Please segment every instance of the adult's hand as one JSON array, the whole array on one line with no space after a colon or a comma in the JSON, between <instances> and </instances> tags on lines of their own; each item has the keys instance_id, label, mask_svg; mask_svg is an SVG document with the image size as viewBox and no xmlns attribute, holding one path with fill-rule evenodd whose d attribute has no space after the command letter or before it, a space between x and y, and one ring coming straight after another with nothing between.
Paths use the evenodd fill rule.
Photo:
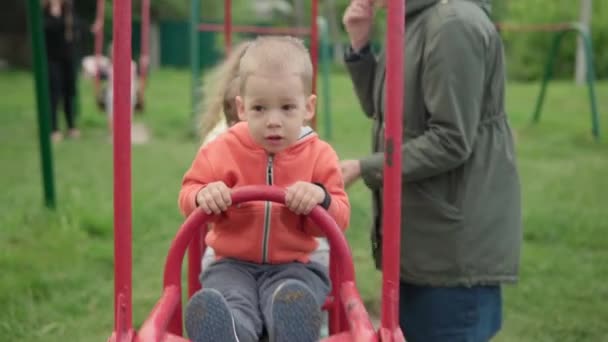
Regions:
<instances>
[{"instance_id":1,"label":"adult's hand","mask_svg":"<svg viewBox=\"0 0 608 342\"><path fill-rule=\"evenodd\" d=\"M373 25L374 11L374 0L352 0L346 10L343 17L343 23L348 34L352 49L357 52L369 42Z\"/></svg>"},{"instance_id":2,"label":"adult's hand","mask_svg":"<svg viewBox=\"0 0 608 342\"><path fill-rule=\"evenodd\" d=\"M349 187L353 183L360 178L361 172L360 160L345 160L340 162L341 170L345 187Z\"/></svg>"},{"instance_id":3,"label":"adult's hand","mask_svg":"<svg viewBox=\"0 0 608 342\"><path fill-rule=\"evenodd\" d=\"M102 24L101 20L98 19L97 18L91 27L90 31L94 34L98 33L99 30L100 32L102 25Z\"/></svg>"}]
</instances>

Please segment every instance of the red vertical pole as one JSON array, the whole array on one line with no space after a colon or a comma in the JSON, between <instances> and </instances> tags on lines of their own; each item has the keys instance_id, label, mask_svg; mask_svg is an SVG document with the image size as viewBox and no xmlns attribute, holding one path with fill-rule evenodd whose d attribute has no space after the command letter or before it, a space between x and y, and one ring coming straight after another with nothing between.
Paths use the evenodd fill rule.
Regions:
<instances>
[{"instance_id":1,"label":"red vertical pole","mask_svg":"<svg viewBox=\"0 0 608 342\"><path fill-rule=\"evenodd\" d=\"M311 34L310 39L311 39L310 46L311 59L313 64L313 71L312 90L313 94L316 94L317 86L317 77L319 54L319 38L317 18L318 18L318 0L313 0L312 3L310 29ZM312 120L312 125L313 129L316 129L316 114Z\"/></svg>"},{"instance_id":2,"label":"red vertical pole","mask_svg":"<svg viewBox=\"0 0 608 342\"><path fill-rule=\"evenodd\" d=\"M225 51L226 57L230 52L232 44L232 19L231 8L232 10L231 0L224 0L224 35L225 47Z\"/></svg>"},{"instance_id":3,"label":"red vertical pole","mask_svg":"<svg viewBox=\"0 0 608 342\"><path fill-rule=\"evenodd\" d=\"M383 336L382 340L391 341L402 340L399 324L398 308L399 304L400 260L401 212L402 155L401 151L403 123L404 64L405 24L405 0L389 0L387 13L386 82L386 97L387 105L385 147L383 209L383 278L381 327Z\"/></svg>"},{"instance_id":4,"label":"red vertical pole","mask_svg":"<svg viewBox=\"0 0 608 342\"><path fill-rule=\"evenodd\" d=\"M330 307L328 309L328 316L329 334L331 335L338 334L344 330L343 327L346 322L344 320L344 315L340 298L340 292L339 267L339 263L336 256L336 252L331 249L329 251L329 264L330 278L332 283L337 285L332 286L331 293L333 300Z\"/></svg>"},{"instance_id":5,"label":"red vertical pole","mask_svg":"<svg viewBox=\"0 0 608 342\"><path fill-rule=\"evenodd\" d=\"M141 24L140 41L140 59L139 66L140 70L141 88L143 89L147 77L147 73L149 65L149 55L150 23L150 0L142 0L141 7L141 16L142 20Z\"/></svg>"},{"instance_id":6,"label":"red vertical pole","mask_svg":"<svg viewBox=\"0 0 608 342\"><path fill-rule=\"evenodd\" d=\"M131 214L131 141L130 136L131 114L131 21L132 15L131 0L113 0L113 7L113 58L113 78L114 102L113 125L114 185L114 223L115 281L115 328L118 342L126 339L127 334L132 330L132 286L132 258L131 243L132 239Z\"/></svg>"},{"instance_id":7,"label":"red vertical pole","mask_svg":"<svg viewBox=\"0 0 608 342\"><path fill-rule=\"evenodd\" d=\"M105 7L105 0L97 0L97 5L96 22L101 24L97 32L95 32L95 40L94 45L96 59L95 92L97 97L100 93L100 82L99 61L102 56L103 52L104 29Z\"/></svg>"}]
</instances>

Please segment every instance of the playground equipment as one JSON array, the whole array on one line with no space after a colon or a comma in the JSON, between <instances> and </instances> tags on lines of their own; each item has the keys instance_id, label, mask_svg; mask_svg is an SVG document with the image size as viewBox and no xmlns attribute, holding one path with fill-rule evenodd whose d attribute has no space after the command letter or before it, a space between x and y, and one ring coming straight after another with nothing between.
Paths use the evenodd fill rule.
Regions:
<instances>
[{"instance_id":1,"label":"playground equipment","mask_svg":"<svg viewBox=\"0 0 608 342\"><path fill-rule=\"evenodd\" d=\"M48 82L48 67L45 59L46 51L43 32L42 16L42 12L39 0L28 0L27 4L28 12L28 23L31 39L32 53L34 64L34 71L37 106L39 142L40 146L41 167L43 184L45 205L49 208L54 208L56 200L55 192L52 151L50 140L50 98Z\"/></svg>"},{"instance_id":2,"label":"playground equipment","mask_svg":"<svg viewBox=\"0 0 608 342\"><path fill-rule=\"evenodd\" d=\"M319 60L319 46L321 42L321 56L323 67L322 73L323 81L323 94L321 98L325 120L325 137L329 139L331 135L331 123L329 81L329 47L327 27L323 18L318 16L318 0L311 0L311 21L309 27L288 27L278 28L241 25L237 26L232 24L232 0L224 0L224 24L216 24L200 23L200 12L201 0L191 0L191 34L190 41L192 85L192 116L198 113L197 107L200 102L199 90L200 86L200 62L198 32L223 32L225 53L228 54L232 45L233 33L248 33L260 35L283 35L310 36L310 52L313 65L313 73L312 92L316 94L317 86L317 76ZM312 121L312 127L316 130L316 115ZM321 41L319 39L319 29L321 36Z\"/></svg>"},{"instance_id":3,"label":"playground equipment","mask_svg":"<svg viewBox=\"0 0 608 342\"><path fill-rule=\"evenodd\" d=\"M576 32L584 42L584 52L586 63L586 77L589 94L591 114L591 120L592 134L597 141L600 137L599 116L594 86L595 82L595 76L593 56L592 41L590 36L586 29L579 22L574 23L540 24L525 25L508 23L496 23L497 28L502 31L525 32L547 32L554 33L552 45L548 56L540 91L532 117L532 122L537 123L539 122L548 84L553 74L553 66L564 36L570 32Z\"/></svg>"},{"instance_id":4,"label":"playground equipment","mask_svg":"<svg viewBox=\"0 0 608 342\"><path fill-rule=\"evenodd\" d=\"M197 280L200 271L201 243L204 224L209 217L201 210L196 211L187 218L172 242L165 266L163 293L139 332L135 331L132 324L131 192L130 98L128 94L130 83L129 71L131 59L130 40L131 0L114 0L114 86L116 93L114 100L115 115L113 136L114 172L115 283L114 314L114 330L108 341L114 342L137 341L189 341L182 337L181 280L180 272L185 250L189 248L189 296L200 287ZM406 0L389 0L387 28L387 115L386 146L384 172L384 223L382 308L381 327L376 333L356 289L352 256L345 237L325 210L317 206L308 216L326 233L330 246L330 272L333 284L331 293L325 306L329 313L331 336L323 341L405 341L398 322L400 233L401 177L401 149L396 147L402 144L403 76L403 46L405 34L404 16ZM284 189L262 186L238 188L233 194L233 204L256 200L284 202Z\"/></svg>"},{"instance_id":5,"label":"playground equipment","mask_svg":"<svg viewBox=\"0 0 608 342\"><path fill-rule=\"evenodd\" d=\"M136 108L137 111L141 111L144 107L145 91L145 87L149 70L149 49L150 15L150 0L141 0L141 5L140 56L138 66L138 82ZM97 0L96 11L96 22L100 23L99 29L95 32L94 53L97 61L101 60L103 54L104 38L105 0ZM104 103L103 98L102 89L100 83L100 73L98 72L95 77L95 85L94 83L95 96L100 106ZM98 66L97 70L101 69Z\"/></svg>"}]
</instances>

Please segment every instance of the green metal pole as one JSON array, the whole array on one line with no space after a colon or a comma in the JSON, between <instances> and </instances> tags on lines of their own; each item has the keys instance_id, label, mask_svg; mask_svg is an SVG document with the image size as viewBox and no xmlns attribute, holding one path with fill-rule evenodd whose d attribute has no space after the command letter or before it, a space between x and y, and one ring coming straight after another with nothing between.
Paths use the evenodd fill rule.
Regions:
<instances>
[{"instance_id":1,"label":"green metal pole","mask_svg":"<svg viewBox=\"0 0 608 342\"><path fill-rule=\"evenodd\" d=\"M198 28L200 20L200 16L201 0L191 0L190 37L190 59L191 67L192 89L192 102L191 107L192 110L191 115L194 122L195 121L198 110L200 86L200 72L199 39L199 32Z\"/></svg>"},{"instance_id":2,"label":"green metal pole","mask_svg":"<svg viewBox=\"0 0 608 342\"><path fill-rule=\"evenodd\" d=\"M554 62L556 58L560 44L565 32L560 32L555 35L549 55L547 64L546 65L545 73L542 81L541 90L539 95L537 99L535 110L533 114L533 123L537 123L539 121L548 83L552 76Z\"/></svg>"},{"instance_id":3,"label":"green metal pole","mask_svg":"<svg viewBox=\"0 0 608 342\"><path fill-rule=\"evenodd\" d=\"M587 67L587 80L589 92L591 111L592 134L596 140L600 140L599 115L594 85L595 83L595 75L593 63L593 53L591 39L585 29L579 24L574 24L568 29L557 33L554 39L547 64L544 77L542 82L541 91L538 97L535 110L533 114L533 123L537 123L540 119L541 112L546 92L547 85L552 75L554 62L556 57L562 40L566 33L570 31L576 31L582 38L584 42L584 48Z\"/></svg>"},{"instance_id":4,"label":"green metal pole","mask_svg":"<svg viewBox=\"0 0 608 342\"><path fill-rule=\"evenodd\" d=\"M46 49L43 35L42 22L42 13L39 0L28 0L28 21L31 38L31 44L34 63L34 70L37 106L39 139L41 158L43 184L45 205L49 208L55 208L55 196L52 153L50 141L50 125L49 121L50 111L50 102L48 84L48 73L46 59Z\"/></svg>"},{"instance_id":5,"label":"green metal pole","mask_svg":"<svg viewBox=\"0 0 608 342\"><path fill-rule=\"evenodd\" d=\"M328 141L332 139L332 124L330 100L331 93L330 88L330 57L328 33L328 26L324 17L318 17L318 24L320 28L321 44L321 64L322 72L323 94L322 100L323 104L325 137Z\"/></svg>"}]
</instances>

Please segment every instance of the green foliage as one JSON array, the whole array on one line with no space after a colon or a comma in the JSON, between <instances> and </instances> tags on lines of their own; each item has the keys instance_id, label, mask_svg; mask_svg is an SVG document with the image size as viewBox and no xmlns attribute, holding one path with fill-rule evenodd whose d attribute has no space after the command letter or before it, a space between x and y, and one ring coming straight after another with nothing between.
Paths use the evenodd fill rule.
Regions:
<instances>
[{"instance_id":1,"label":"green foliage","mask_svg":"<svg viewBox=\"0 0 608 342\"><path fill-rule=\"evenodd\" d=\"M503 32L509 64L509 76L515 79L526 80L538 79L542 77L554 33L540 32ZM505 12L500 16L500 20L511 23L532 24L545 24L571 22L579 21L579 1L565 0L509 0L503 7ZM601 0L594 0L593 5L592 24L591 28L597 76L601 78L608 77L608 15L608 4ZM573 77L576 48L576 33L571 33L563 41L554 69L557 78L569 78Z\"/></svg>"},{"instance_id":2,"label":"green foliage","mask_svg":"<svg viewBox=\"0 0 608 342\"><path fill-rule=\"evenodd\" d=\"M492 0L494 21L527 24L546 24L578 21L581 0ZM514 80L539 80L542 76L554 33L540 32L503 32L508 60L509 77ZM608 2L604 0L594 0L591 26L596 74L600 78L608 78ZM156 20L189 20L191 0L155 0L150 2L152 17ZM295 18L276 15L271 20L264 22L252 15L252 0L232 0L233 19L235 23L280 26L295 25ZM564 40L555 65L555 77L568 80L573 77L576 47L576 33L571 33ZM327 16L329 6L334 5L336 18L340 30L339 41L346 44L347 38L341 24L342 15L350 0L319 0L319 10L321 15ZM223 0L196 0L201 2L201 18L205 21L221 22L223 18ZM75 6L87 24L91 24L94 17L96 1L76 1ZM374 39L379 45L383 42L385 22L385 13L380 12L375 24ZM111 37L112 0L105 0L106 38ZM14 11L23 12L23 5L18 0L8 0L7 5L7 13ZM311 1L301 0L304 4L304 14L301 18L308 24L310 17ZM15 31L20 24L26 30L22 23L12 21L13 17L7 15L4 26ZM141 0L133 0L133 16L136 21L140 19ZM88 42L86 49L90 50L92 42ZM221 40L217 39L220 47Z\"/></svg>"},{"instance_id":3,"label":"green foliage","mask_svg":"<svg viewBox=\"0 0 608 342\"><path fill-rule=\"evenodd\" d=\"M32 79L29 74L0 72L0 93L10 94L0 102L0 265L3 274L0 283L0 336L6 341L105 341L112 330L113 254L112 147L107 138L105 116L95 109L90 82L81 81L82 111L79 121L84 136L78 141L65 141L53 147L58 203L56 212L43 208ZM502 342L571 341L606 341L607 291L605 280L608 268L606 205L608 143L594 143L591 139L586 89L558 82L550 86L543 118L538 126L529 126L528 121L538 90L536 85L509 84L507 95L508 111L515 126L524 203L524 243L520 284L505 289L505 328L496 340ZM181 179L199 146L191 137L189 75L187 71L158 70L152 72L148 88L145 114L135 121L145 122L153 134L150 144L133 146L133 282L134 324L139 327L158 299L162 282L162 270L169 244L181 222L176 201ZM369 310L378 314L381 289L379 273L373 269L369 244L370 208L369 193L360 181L348 190L352 208L351 225L347 233L355 260L359 288ZM332 143L342 158L357 158L368 153L369 122L361 113L348 78L342 73L333 73L331 83L334 135ZM608 83L599 83L598 93L608 92ZM599 107L608 107L608 97L599 97ZM608 111L603 111L602 122L608 122Z\"/></svg>"},{"instance_id":4,"label":"green foliage","mask_svg":"<svg viewBox=\"0 0 608 342\"><path fill-rule=\"evenodd\" d=\"M492 16L494 21L525 24L547 24L579 21L579 0L492 0L493 10ZM514 80L538 80L542 77L553 37L553 33L541 32L503 32L508 60L509 77ZM608 78L608 3L603 0L594 0L593 5L592 23L591 28L596 74L598 78ZM555 65L554 76L561 79L573 77L577 37L576 33L570 33L563 41ZM385 22L385 13L379 13L375 26L375 34L374 39L379 42L383 42ZM338 20L341 23L341 16L349 1L345 0L336 0ZM346 42L346 35L341 38Z\"/></svg>"}]
</instances>

